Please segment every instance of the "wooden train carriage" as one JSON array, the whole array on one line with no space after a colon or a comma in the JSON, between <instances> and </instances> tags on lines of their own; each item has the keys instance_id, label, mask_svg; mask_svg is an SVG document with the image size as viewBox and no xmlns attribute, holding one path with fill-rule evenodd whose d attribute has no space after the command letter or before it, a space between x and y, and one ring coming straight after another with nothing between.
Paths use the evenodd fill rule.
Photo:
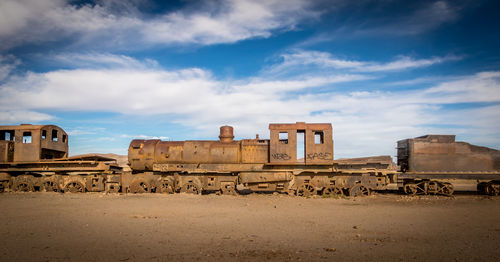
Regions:
<instances>
[{"instance_id":1,"label":"wooden train carriage","mask_svg":"<svg viewBox=\"0 0 500 262\"><path fill-rule=\"evenodd\" d=\"M74 192L97 191L105 191L118 192L121 184L120 168L116 165L116 160L95 155L87 155L79 157L68 157L68 134L61 128L54 125L37 125L24 124L16 126L0 126L0 191L10 190L15 191L70 191Z\"/></svg>"},{"instance_id":2,"label":"wooden train carriage","mask_svg":"<svg viewBox=\"0 0 500 262\"><path fill-rule=\"evenodd\" d=\"M499 195L500 189L500 151L493 149L474 145L464 142L455 142L455 135L427 135L411 139L407 139L398 141L398 164L401 168L400 182L408 194L423 194L430 193L451 194L454 189L463 191L467 190L476 191L478 188L486 193Z\"/></svg>"}]
</instances>

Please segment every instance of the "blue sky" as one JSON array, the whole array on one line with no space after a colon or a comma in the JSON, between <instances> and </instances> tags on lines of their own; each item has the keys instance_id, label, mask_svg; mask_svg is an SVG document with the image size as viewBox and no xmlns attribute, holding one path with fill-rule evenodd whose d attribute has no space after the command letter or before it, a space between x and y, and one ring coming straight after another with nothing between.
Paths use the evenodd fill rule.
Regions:
<instances>
[{"instance_id":1,"label":"blue sky","mask_svg":"<svg viewBox=\"0 0 500 262\"><path fill-rule=\"evenodd\" d=\"M336 158L386 154L395 155L396 140L428 134L456 134L458 139L500 150L500 25L498 1L344 1L269 0L265 1L150 1L136 0L124 1L2 0L0 6L0 124L47 123L59 125L70 134L70 154L96 152L125 154L132 138L159 138L168 140L217 139L219 125L234 125L237 138L260 136L268 137L268 123L305 121L333 123Z\"/></svg>"}]
</instances>

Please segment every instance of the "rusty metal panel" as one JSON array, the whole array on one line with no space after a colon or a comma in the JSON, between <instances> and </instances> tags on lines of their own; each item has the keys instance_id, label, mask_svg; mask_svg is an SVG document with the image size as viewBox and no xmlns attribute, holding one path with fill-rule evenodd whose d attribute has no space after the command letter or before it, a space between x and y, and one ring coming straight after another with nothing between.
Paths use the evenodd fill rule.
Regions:
<instances>
[{"instance_id":1,"label":"rusty metal panel","mask_svg":"<svg viewBox=\"0 0 500 262\"><path fill-rule=\"evenodd\" d=\"M428 135L421 137L398 141L398 163L403 171L416 172L456 172L479 171L500 171L500 151L463 142L454 142L454 136L446 135Z\"/></svg>"},{"instance_id":2,"label":"rusty metal panel","mask_svg":"<svg viewBox=\"0 0 500 262\"><path fill-rule=\"evenodd\" d=\"M318 163L331 164L333 161L333 148L332 129L331 125L308 125L306 131L306 135L305 160L306 164L320 164Z\"/></svg>"},{"instance_id":3,"label":"rusty metal panel","mask_svg":"<svg viewBox=\"0 0 500 262\"><path fill-rule=\"evenodd\" d=\"M297 135L297 130L291 126L287 126L281 127L277 127L270 130L270 163L297 163L297 143L296 139ZM286 134L286 139L284 139L284 135L280 140L280 134Z\"/></svg>"},{"instance_id":4,"label":"rusty metal panel","mask_svg":"<svg viewBox=\"0 0 500 262\"><path fill-rule=\"evenodd\" d=\"M39 130L25 129L19 129L15 131L14 152L14 162L21 162L40 161L40 135ZM23 142L23 134L29 133L30 136L29 143L25 137Z\"/></svg>"},{"instance_id":5,"label":"rusty metal panel","mask_svg":"<svg viewBox=\"0 0 500 262\"><path fill-rule=\"evenodd\" d=\"M12 141L0 141L0 162L11 162L13 161L14 151L14 142Z\"/></svg>"},{"instance_id":6,"label":"rusty metal panel","mask_svg":"<svg viewBox=\"0 0 500 262\"><path fill-rule=\"evenodd\" d=\"M128 152L129 164L133 170L151 170L153 167L154 159L154 155L156 144L161 140L144 140L136 139L138 140L133 140L130 144Z\"/></svg>"},{"instance_id":7,"label":"rusty metal panel","mask_svg":"<svg viewBox=\"0 0 500 262\"><path fill-rule=\"evenodd\" d=\"M269 140L250 139L246 139L241 141L241 163L267 163L269 160Z\"/></svg>"},{"instance_id":8,"label":"rusty metal panel","mask_svg":"<svg viewBox=\"0 0 500 262\"><path fill-rule=\"evenodd\" d=\"M211 142L210 145L210 154L209 163L239 163L239 151L240 147L239 142Z\"/></svg>"},{"instance_id":9,"label":"rusty metal panel","mask_svg":"<svg viewBox=\"0 0 500 262\"><path fill-rule=\"evenodd\" d=\"M155 154L155 163L173 163L177 162L179 163L183 161L183 156L184 142L170 141L161 141L157 143Z\"/></svg>"},{"instance_id":10,"label":"rusty metal panel","mask_svg":"<svg viewBox=\"0 0 500 262\"><path fill-rule=\"evenodd\" d=\"M293 176L290 172L242 172L239 174L240 182L240 183L244 184L253 183L264 183L273 182L288 181L292 180Z\"/></svg>"},{"instance_id":11,"label":"rusty metal panel","mask_svg":"<svg viewBox=\"0 0 500 262\"><path fill-rule=\"evenodd\" d=\"M206 163L209 161L210 149L210 144L205 141L186 141L184 144L184 162L187 163Z\"/></svg>"}]
</instances>

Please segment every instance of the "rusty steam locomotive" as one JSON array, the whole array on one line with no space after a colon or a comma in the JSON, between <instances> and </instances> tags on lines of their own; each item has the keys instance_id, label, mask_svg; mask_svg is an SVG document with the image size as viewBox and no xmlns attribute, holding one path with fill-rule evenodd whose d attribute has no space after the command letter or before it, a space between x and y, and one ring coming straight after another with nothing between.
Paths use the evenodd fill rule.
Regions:
<instances>
[{"instance_id":1,"label":"rusty steam locomotive","mask_svg":"<svg viewBox=\"0 0 500 262\"><path fill-rule=\"evenodd\" d=\"M68 136L61 128L51 125L0 126L0 191L106 192L145 193L171 193L182 192L198 194L209 192L228 194L257 191L280 192L302 196L321 194L325 196L346 194L352 196L367 195L374 191L395 190L409 194L432 194L451 195L456 190L477 190L484 194L498 195L500 191L500 151L456 141L454 135L431 135L398 141L397 167L390 156L369 157L333 160L332 126L328 123L318 124L298 122L293 124L269 124L270 139L261 139L257 136L253 139L234 140L233 128L227 125L220 128L219 141L184 141L132 140L128 150L129 171L119 167L114 159L92 154L68 157Z\"/></svg>"}]
</instances>

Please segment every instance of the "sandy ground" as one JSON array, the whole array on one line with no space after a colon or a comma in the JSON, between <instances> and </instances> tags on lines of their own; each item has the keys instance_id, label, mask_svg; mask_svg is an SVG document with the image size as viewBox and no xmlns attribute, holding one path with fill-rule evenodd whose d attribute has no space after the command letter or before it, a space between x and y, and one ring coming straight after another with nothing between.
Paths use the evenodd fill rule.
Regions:
<instances>
[{"instance_id":1,"label":"sandy ground","mask_svg":"<svg viewBox=\"0 0 500 262\"><path fill-rule=\"evenodd\" d=\"M194 261L353 261L365 260L380 261L472 261L500 261L500 197L495 198L471 195L461 195L454 198L440 197L412 197L384 194L362 198L328 199L256 194L235 197L211 195L198 196L181 194L173 195L148 194L144 195L130 195L90 193L83 194L33 193L8 193L0 195L0 205L2 209L0 216L0 261Z\"/></svg>"}]
</instances>

